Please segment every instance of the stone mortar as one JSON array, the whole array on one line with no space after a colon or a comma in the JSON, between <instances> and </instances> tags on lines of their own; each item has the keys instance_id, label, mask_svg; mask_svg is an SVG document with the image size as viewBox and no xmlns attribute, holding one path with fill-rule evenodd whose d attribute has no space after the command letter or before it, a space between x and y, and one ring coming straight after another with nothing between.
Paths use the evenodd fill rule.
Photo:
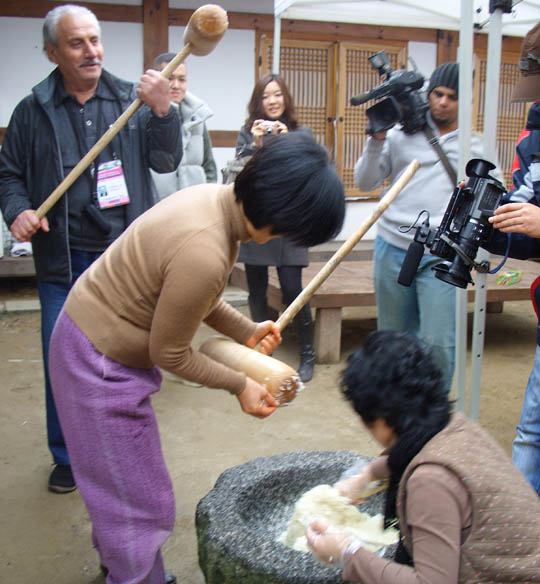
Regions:
<instances>
[{"instance_id":1,"label":"stone mortar","mask_svg":"<svg viewBox=\"0 0 540 584\"><path fill-rule=\"evenodd\" d=\"M342 584L341 568L322 564L310 553L295 551L275 541L287 527L296 502L303 493L320 484L332 484L338 480L342 473L360 460L367 462L373 459L346 451L298 452L258 458L227 470L221 474L212 490L199 502L196 512L196 525L198 544L199 564L208 584L321 584ZM371 515L384 512L384 491L371 497L358 508ZM386 554L391 558L396 548L391 545Z\"/></svg>"}]
</instances>

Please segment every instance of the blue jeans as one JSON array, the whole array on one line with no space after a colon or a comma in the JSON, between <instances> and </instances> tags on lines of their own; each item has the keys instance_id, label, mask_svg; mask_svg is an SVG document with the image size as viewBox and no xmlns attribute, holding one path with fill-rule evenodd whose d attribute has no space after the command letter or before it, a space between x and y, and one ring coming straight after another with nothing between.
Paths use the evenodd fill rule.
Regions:
<instances>
[{"instance_id":1,"label":"blue jeans","mask_svg":"<svg viewBox=\"0 0 540 584\"><path fill-rule=\"evenodd\" d=\"M47 426L48 446L51 452L55 464L66 465L70 464L67 450L57 413L51 389L49 374L48 360L50 339L56 320L71 289L76 280L83 272L102 253L97 253L71 250L72 282L68 284L51 283L38 280L37 285L41 308L41 330L45 383L46 418Z\"/></svg>"},{"instance_id":2,"label":"blue jeans","mask_svg":"<svg viewBox=\"0 0 540 584\"><path fill-rule=\"evenodd\" d=\"M513 442L512 459L515 465L525 476L536 492L540 495L540 347L537 346L533 368L529 378L523 402L520 420L517 429L517 433Z\"/></svg>"},{"instance_id":3,"label":"blue jeans","mask_svg":"<svg viewBox=\"0 0 540 584\"><path fill-rule=\"evenodd\" d=\"M440 369L444 385L449 392L451 386L455 362L455 312L456 292L455 287L436 278L431 267L443 260L427 253L422 257L416 274L409 288L396 282L407 251L390 244L380 237L376 237L374 249L374 277L379 330L384 329L411 333L428 346L436 363Z\"/></svg>"}]
</instances>

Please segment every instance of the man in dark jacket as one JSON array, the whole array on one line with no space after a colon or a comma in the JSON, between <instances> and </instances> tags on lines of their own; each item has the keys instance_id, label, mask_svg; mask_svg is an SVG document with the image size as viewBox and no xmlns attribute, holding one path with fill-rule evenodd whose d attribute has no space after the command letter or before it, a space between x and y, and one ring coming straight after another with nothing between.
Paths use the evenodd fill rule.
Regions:
<instances>
[{"instance_id":1,"label":"man in dark jacket","mask_svg":"<svg viewBox=\"0 0 540 584\"><path fill-rule=\"evenodd\" d=\"M505 200L510 201L499 207L490 220L496 229L488 247L489 251L503 255L508 251L509 256L521 259L540 257L540 102L536 101L530 108L525 130L521 136L516 149L517 161L512 175L513 189ZM534 364L526 390L521 415L513 445L512 458L514 463L523 473L538 494L540 494L540 320L537 335L537 346ZM524 37L519 64L521 76L513 95L513 101L534 101L540 99L540 22ZM540 298L540 277L531 285L531 295L536 313L539 314Z\"/></svg>"},{"instance_id":2,"label":"man in dark jacket","mask_svg":"<svg viewBox=\"0 0 540 584\"><path fill-rule=\"evenodd\" d=\"M167 79L151 69L143 74L138 85L119 79L102 69L103 48L100 36L100 26L94 14L86 8L70 5L56 7L47 14L43 27L44 51L57 68L17 105L8 126L0 154L0 206L5 220L17 241L32 240L42 319L42 339L45 374L48 440L55 466L49 479L49 490L60 493L76 489L50 386L47 361L49 341L57 316L69 291L77 278L135 218L153 205L155 199L149 168L162 172L170 172L178 166L182 155L180 122L169 101ZM145 104L129 121L45 217L40 220L34 212L138 95Z\"/></svg>"}]
</instances>

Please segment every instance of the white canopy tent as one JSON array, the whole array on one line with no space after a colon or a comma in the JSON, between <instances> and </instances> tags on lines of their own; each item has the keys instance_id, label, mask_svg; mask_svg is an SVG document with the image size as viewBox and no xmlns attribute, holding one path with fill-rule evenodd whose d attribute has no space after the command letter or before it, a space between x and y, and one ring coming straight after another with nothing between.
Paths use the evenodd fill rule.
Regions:
<instances>
[{"instance_id":1,"label":"white canopy tent","mask_svg":"<svg viewBox=\"0 0 540 584\"><path fill-rule=\"evenodd\" d=\"M488 54L484 127L484 149L486 159L496 160L496 145L499 75L503 35L523 37L540 19L540 0L512 0L509 13L499 6L506 3L495 0L392 0L351 0L339 1L317 0L274 0L274 14L275 18L273 71L279 72L279 59L281 19L309 20L367 24L383 26L401 26L405 23L410 23L417 27L459 31L458 60L460 64L459 87L459 98L461 106L459 112L459 146L458 177L465 177L465 167L470 149L473 58L473 34L477 32L488 34ZM470 398L468 412L471 418L478 419L486 301L486 274L475 273L476 290L471 367ZM459 410L465 411L467 327L467 302L466 291L456 288L457 299L456 312L456 405ZM488 253L481 250L476 261L484 260Z\"/></svg>"},{"instance_id":2,"label":"white canopy tent","mask_svg":"<svg viewBox=\"0 0 540 584\"><path fill-rule=\"evenodd\" d=\"M393 26L403 26L405 22L417 27L448 30L460 30L463 22L461 3L457 0L343 0L339 1L319 0L274 0L274 15L279 18L367 24ZM539 0L514 0L512 13L502 15L502 35L523 36L539 21L540 4ZM489 10L490 0L469 0L473 26L476 31L488 31L490 17Z\"/></svg>"}]
</instances>

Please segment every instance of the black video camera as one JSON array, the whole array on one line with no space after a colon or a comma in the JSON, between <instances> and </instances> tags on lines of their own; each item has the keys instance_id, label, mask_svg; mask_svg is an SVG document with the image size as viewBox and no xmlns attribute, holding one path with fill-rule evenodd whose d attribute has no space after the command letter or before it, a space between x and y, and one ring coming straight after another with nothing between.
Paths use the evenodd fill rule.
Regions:
<instances>
[{"instance_id":1,"label":"black video camera","mask_svg":"<svg viewBox=\"0 0 540 584\"><path fill-rule=\"evenodd\" d=\"M410 245L398 276L398 282L403 285L410 286L424 251L424 246L430 247L430 253L447 261L433 267L436 277L448 283L461 288L466 288L469 283L473 283L470 273L473 267L480 272L489 272L489 262L485 261L478 263L474 261L479 248L489 242L494 228L488 220L499 205L502 197L506 192L502 183L488 174L496 167L492 163L482 159L471 159L466 166L466 173L469 179L465 187L456 187L449 202L440 226L436 231L429 228L429 217L418 227L413 241Z\"/></svg>"},{"instance_id":2,"label":"black video camera","mask_svg":"<svg viewBox=\"0 0 540 584\"><path fill-rule=\"evenodd\" d=\"M401 123L405 132L411 134L421 130L426 124L426 113L429 107L427 102L418 90L422 88L425 78L417 71L398 70L393 73L387 52L383 50L371 56L369 60L373 68L377 70L380 76L386 79L382 84L367 92L351 97L350 103L353 107L374 99L386 98L365 110L370 124L365 133L371 134L391 129L397 122Z\"/></svg>"}]
</instances>

